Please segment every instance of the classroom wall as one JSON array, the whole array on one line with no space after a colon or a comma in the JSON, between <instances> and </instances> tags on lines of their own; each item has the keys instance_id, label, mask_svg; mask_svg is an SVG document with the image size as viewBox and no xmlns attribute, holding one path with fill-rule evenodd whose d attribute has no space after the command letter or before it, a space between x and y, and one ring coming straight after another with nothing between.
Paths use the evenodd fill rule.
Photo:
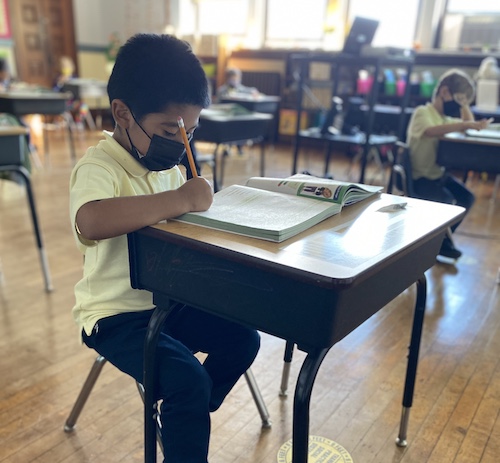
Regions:
<instances>
[{"instance_id":1,"label":"classroom wall","mask_svg":"<svg viewBox=\"0 0 500 463\"><path fill-rule=\"evenodd\" d=\"M110 70L107 62L106 53L110 40L111 34L116 34L122 43L130 36L142 31L162 33L171 19L171 12L175 10L177 0L159 0L155 1L147 0L73 0L75 28L75 34L77 45L77 55L80 77L102 79L108 79Z\"/></svg>"}]
</instances>

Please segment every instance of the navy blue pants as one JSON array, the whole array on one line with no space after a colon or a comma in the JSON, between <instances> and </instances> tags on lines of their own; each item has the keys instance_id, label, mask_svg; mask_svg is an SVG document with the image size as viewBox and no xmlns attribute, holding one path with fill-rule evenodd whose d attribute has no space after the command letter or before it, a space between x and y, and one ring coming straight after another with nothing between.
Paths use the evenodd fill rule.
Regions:
<instances>
[{"instance_id":1,"label":"navy blue pants","mask_svg":"<svg viewBox=\"0 0 500 463\"><path fill-rule=\"evenodd\" d=\"M423 199L444 203L453 204L464 207L467 213L473 205L475 198L472 192L461 181L446 172L440 179L432 180L425 178L420 178L414 181L414 189L417 197ZM460 225L461 221L452 226L450 230L454 231Z\"/></svg>"},{"instance_id":2,"label":"navy blue pants","mask_svg":"<svg viewBox=\"0 0 500 463\"><path fill-rule=\"evenodd\" d=\"M216 410L239 378L249 368L256 356L260 345L260 337L257 331L217 317L190 307L184 307L168 317L159 339L157 352L158 384L158 400L162 400L160 407L165 463L207 463L210 432L210 412ZM143 346L148 323L153 311L125 313L102 319L96 325L90 336L83 333L83 340L87 346L94 349L115 366L139 382L143 383ZM202 365L193 354L198 352L209 354Z\"/></svg>"}]
</instances>

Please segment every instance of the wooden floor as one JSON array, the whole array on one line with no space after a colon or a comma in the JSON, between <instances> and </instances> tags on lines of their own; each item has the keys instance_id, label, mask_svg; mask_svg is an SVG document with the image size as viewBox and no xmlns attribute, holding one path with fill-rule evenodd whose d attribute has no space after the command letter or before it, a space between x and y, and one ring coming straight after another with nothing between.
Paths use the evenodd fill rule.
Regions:
<instances>
[{"instance_id":1,"label":"wooden floor","mask_svg":"<svg viewBox=\"0 0 500 463\"><path fill-rule=\"evenodd\" d=\"M400 418L402 390L415 289L411 287L332 349L322 365L314 388L311 405L311 434L334 440L350 453L355 463L492 463L500 461L500 287L496 282L500 259L500 197L491 200L493 182L473 175L469 180L478 200L455 239L464 256L454 265L437 263L428 272L428 302L414 404L411 412L407 448L398 448L395 443ZM44 155L40 137L36 138L42 165L32 175L42 229L55 290L45 293L23 187L0 179L0 258L3 271L0 295L0 462L25 463L141 462L143 457L142 405L133 381L110 365L106 365L73 434L63 433L63 424L96 355L78 342L78 334L71 315L74 285L81 275L81 260L71 235L68 214L68 180L72 165L63 130L49 132L49 155ZM284 341L263 334L262 350L252 367L272 417L272 429L261 429L260 420L244 379L239 382L219 411L214 413L210 463L276 463L279 447L291 438L292 394L287 398L278 397ZM258 152L247 148L242 156L235 153L228 158L226 184L241 182L259 171ZM287 176L291 169L291 147L287 145L268 148L266 175ZM301 158L300 169L322 174L321 154L311 150ZM339 179L348 178L347 158L338 155L329 169ZM86 147L100 137L100 133L77 135L77 155L81 157ZM303 355L298 351L292 364L291 385L295 381ZM380 172L373 168L368 178L380 181Z\"/></svg>"}]
</instances>

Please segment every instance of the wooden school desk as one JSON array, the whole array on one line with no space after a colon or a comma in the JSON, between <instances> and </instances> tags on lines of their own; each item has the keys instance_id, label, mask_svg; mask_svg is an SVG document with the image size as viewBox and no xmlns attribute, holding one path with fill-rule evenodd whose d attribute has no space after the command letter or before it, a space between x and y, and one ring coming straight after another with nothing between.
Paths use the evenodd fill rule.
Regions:
<instances>
[{"instance_id":1,"label":"wooden school desk","mask_svg":"<svg viewBox=\"0 0 500 463\"><path fill-rule=\"evenodd\" d=\"M253 112L236 104L215 104L201 111L199 126L194 133L194 141L202 141L216 144L213 154L210 155L210 161L213 166L213 179L214 189L216 192L223 183L225 158L222 158L220 173L220 178L217 167L219 146L226 144L234 144L251 140L261 145L260 162L260 175L264 177L265 163L264 141L265 136L268 132L269 126L273 119L273 115L263 113ZM204 160L199 154L196 160L203 162Z\"/></svg>"},{"instance_id":2,"label":"wooden school desk","mask_svg":"<svg viewBox=\"0 0 500 463\"><path fill-rule=\"evenodd\" d=\"M389 195L381 195L345 208L342 212L303 233L281 243L274 243L173 221L146 228L128 235L132 287L151 291L157 308L152 318L145 348L145 462L156 462L155 421L156 406L151 391L155 381L154 354L159 329L176 301L190 305L292 342L307 353L295 387L293 429L293 463L306 463L309 427L309 403L316 373L329 349L416 281L418 287L399 437L400 445L405 445L409 411L412 401L425 304L425 271L433 265L447 228L463 215L464 209L456 206L407 198L408 208L394 212L379 212L380 208L404 199Z\"/></svg>"},{"instance_id":3,"label":"wooden school desk","mask_svg":"<svg viewBox=\"0 0 500 463\"><path fill-rule=\"evenodd\" d=\"M0 172L14 172L23 178L26 188L30 209L34 232L39 254L45 285L47 293L53 289L45 250L43 245L42 236L39 225L34 196L31 186L30 174L24 166L24 157L26 142L26 137L28 133L28 129L24 127L12 127L0 126ZM16 225L1 222L3 227Z\"/></svg>"},{"instance_id":4,"label":"wooden school desk","mask_svg":"<svg viewBox=\"0 0 500 463\"><path fill-rule=\"evenodd\" d=\"M238 94L236 95L230 95L222 97L219 102L222 103L235 103L240 105L251 111L255 112L271 114L273 116L273 120L269 127L268 132L266 135L266 139L272 142L276 142L281 97L273 95L258 95L254 96L252 95Z\"/></svg>"},{"instance_id":5,"label":"wooden school desk","mask_svg":"<svg viewBox=\"0 0 500 463\"><path fill-rule=\"evenodd\" d=\"M73 97L68 93L60 93L52 91L16 90L6 92L0 92L0 112L11 113L19 119L24 115L40 114L44 116L51 115L57 115L64 116L67 111L67 101ZM67 125L68 136L71 158L74 163L76 159L75 150L73 137L69 122ZM44 146L47 151L48 147L48 137L44 129Z\"/></svg>"},{"instance_id":6,"label":"wooden school desk","mask_svg":"<svg viewBox=\"0 0 500 463\"><path fill-rule=\"evenodd\" d=\"M251 111L271 114L276 115L279 110L279 106L281 99L279 96L269 95L259 95L255 96L251 95L240 94L238 95L230 95L222 97L221 96L220 103L236 103L246 108Z\"/></svg>"},{"instance_id":7,"label":"wooden school desk","mask_svg":"<svg viewBox=\"0 0 500 463\"><path fill-rule=\"evenodd\" d=\"M500 173L500 131L498 138L490 137L472 136L462 133L451 133L444 136L439 142L437 158L437 163L451 170L453 169L457 170L483 172L498 174Z\"/></svg>"}]
</instances>

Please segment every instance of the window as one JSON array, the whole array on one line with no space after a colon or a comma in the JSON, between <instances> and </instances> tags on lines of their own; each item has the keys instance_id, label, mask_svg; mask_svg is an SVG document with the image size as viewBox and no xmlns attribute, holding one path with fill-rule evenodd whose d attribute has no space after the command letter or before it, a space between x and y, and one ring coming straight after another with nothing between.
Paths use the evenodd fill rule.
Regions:
<instances>
[{"instance_id":1,"label":"window","mask_svg":"<svg viewBox=\"0 0 500 463\"><path fill-rule=\"evenodd\" d=\"M402 4L401 0L350 0L349 5L349 17L351 24L355 16L365 17L375 19L380 21L379 25L372 44L375 46L390 46L402 48L412 48L414 43L415 33L419 4L419 0L404 0L404 14L401 13Z\"/></svg>"},{"instance_id":2,"label":"window","mask_svg":"<svg viewBox=\"0 0 500 463\"><path fill-rule=\"evenodd\" d=\"M447 8L447 13L468 13L481 14L496 13L500 13L500 2L496 1L488 0L449 0Z\"/></svg>"},{"instance_id":3,"label":"window","mask_svg":"<svg viewBox=\"0 0 500 463\"><path fill-rule=\"evenodd\" d=\"M179 2L179 25L178 30L180 35L193 34L196 32L205 35L216 35L220 34L243 35L247 32L247 21L249 10L249 0L199 0L195 3L190 0L183 0Z\"/></svg>"},{"instance_id":4,"label":"window","mask_svg":"<svg viewBox=\"0 0 500 463\"><path fill-rule=\"evenodd\" d=\"M320 47L323 42L325 17L327 0L268 0L267 5L267 13L266 46L282 47Z\"/></svg>"},{"instance_id":5,"label":"window","mask_svg":"<svg viewBox=\"0 0 500 463\"><path fill-rule=\"evenodd\" d=\"M455 49L477 48L485 51L500 48L500 2L489 0L449 0L445 14L443 24L443 31L441 36L440 45L441 48Z\"/></svg>"},{"instance_id":6,"label":"window","mask_svg":"<svg viewBox=\"0 0 500 463\"><path fill-rule=\"evenodd\" d=\"M248 0L199 0L199 31L204 34L221 34L244 35L247 30L248 6Z\"/></svg>"}]
</instances>

